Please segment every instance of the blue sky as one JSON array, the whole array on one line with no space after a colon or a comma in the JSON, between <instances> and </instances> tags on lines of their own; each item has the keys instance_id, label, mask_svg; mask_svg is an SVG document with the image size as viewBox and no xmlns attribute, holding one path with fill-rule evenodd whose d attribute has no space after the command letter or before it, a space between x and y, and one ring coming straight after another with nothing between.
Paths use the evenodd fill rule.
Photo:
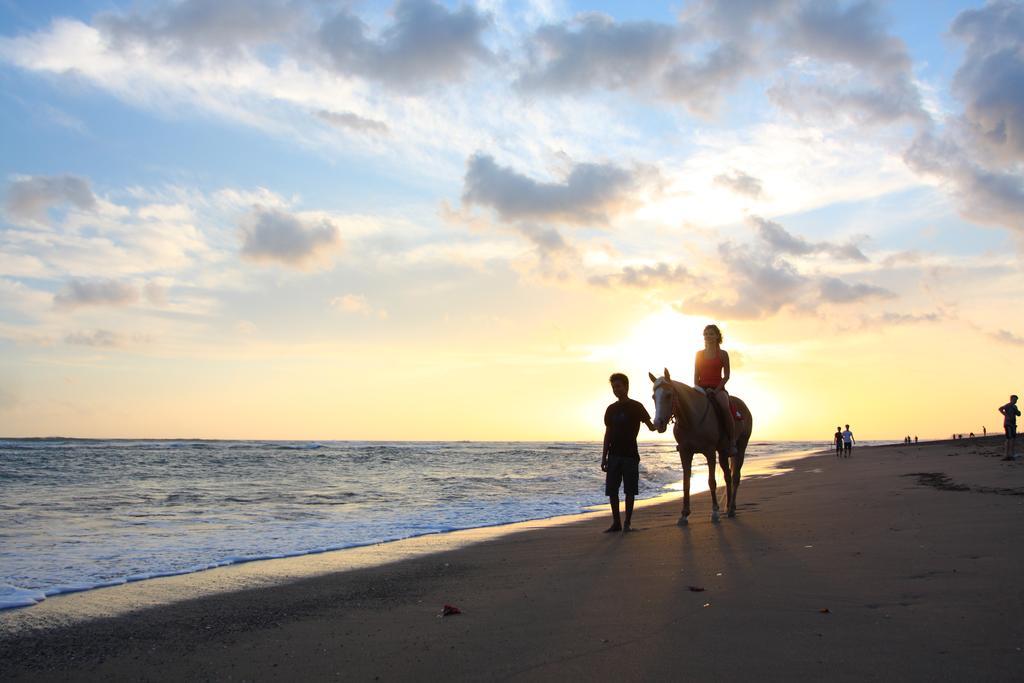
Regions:
<instances>
[{"instance_id":1,"label":"blue sky","mask_svg":"<svg viewBox=\"0 0 1024 683\"><path fill-rule=\"evenodd\" d=\"M0 1L0 138L4 201L0 221L0 385L0 432L121 434L115 421L99 419L106 401L139 420L137 383L124 384L129 366L152 377L152 392L177 385L182 358L207 368L202 400L225 403L274 381L297 392L313 379L289 365L334 362L365 397L386 396L378 384L403 368L431 379L478 371L569 385L612 369L687 363L694 339L644 348L630 333L672 324L680 335L704 319L729 325L760 378L749 389L767 398L796 356L829 357L852 335L867 349L895 336L905 355L941 336L947 356L965 342L1011 364L1024 346L1024 327L1005 312L1018 304L1024 207L1024 106L1021 2L695 1L679 3L598 3L527 0L336 2L262 0L35 3ZM317 408L269 429L260 409L240 407L223 429L196 416L194 396L145 415L146 434L387 436L386 425L332 427ZM563 434L553 408L498 426L479 414L468 423L424 423L409 435ZM473 382L465 377L443 391L460 406ZM238 367L228 388L212 384L229 367ZM586 435L584 423L570 421L565 437ZM797 434L787 423L772 433Z\"/></svg>"}]
</instances>

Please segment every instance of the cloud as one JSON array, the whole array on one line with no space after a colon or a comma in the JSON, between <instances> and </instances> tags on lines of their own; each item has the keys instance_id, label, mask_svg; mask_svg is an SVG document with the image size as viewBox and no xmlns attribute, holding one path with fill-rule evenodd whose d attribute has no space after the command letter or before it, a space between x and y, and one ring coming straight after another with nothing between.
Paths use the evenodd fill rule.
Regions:
<instances>
[{"instance_id":1,"label":"cloud","mask_svg":"<svg viewBox=\"0 0 1024 683\"><path fill-rule=\"evenodd\" d=\"M662 286L690 282L695 278L686 267L678 264L672 265L662 262L653 265L633 266L625 266L620 273L592 276L587 280L594 285L604 287L617 286L650 289Z\"/></svg>"},{"instance_id":2,"label":"cloud","mask_svg":"<svg viewBox=\"0 0 1024 683\"><path fill-rule=\"evenodd\" d=\"M368 302L365 296L358 294L347 294L333 298L330 302L331 308L343 312L375 317L383 320L388 318L388 312L383 309L376 309Z\"/></svg>"},{"instance_id":3,"label":"cloud","mask_svg":"<svg viewBox=\"0 0 1024 683\"><path fill-rule=\"evenodd\" d=\"M566 241L558 230L549 226L542 226L529 223L516 225L516 230L526 237L542 254L549 254L559 252L574 252L573 248Z\"/></svg>"},{"instance_id":4,"label":"cloud","mask_svg":"<svg viewBox=\"0 0 1024 683\"><path fill-rule=\"evenodd\" d=\"M903 41L887 33L875 2L868 0L854 3L844 7L835 0L816 0L804 4L783 32L783 41L800 52L834 62L844 62L854 66L871 68L880 72L903 73L910 69L911 63Z\"/></svg>"},{"instance_id":5,"label":"cloud","mask_svg":"<svg viewBox=\"0 0 1024 683\"><path fill-rule=\"evenodd\" d=\"M13 181L8 189L6 204L8 213L17 220L44 221L49 210L58 206L71 205L84 210L92 210L96 205L96 199L91 190L88 180L72 175L39 176Z\"/></svg>"},{"instance_id":6,"label":"cloud","mask_svg":"<svg viewBox=\"0 0 1024 683\"><path fill-rule=\"evenodd\" d=\"M807 289L810 279L800 273L789 263L770 254L756 252L748 248L738 247L730 243L721 243L718 249L718 256L726 271L724 276L716 278L703 278L702 282L715 286L715 292L701 291L688 297L675 307L682 312L689 314L705 314L727 319L756 319L775 314L785 306L795 303Z\"/></svg>"},{"instance_id":7,"label":"cloud","mask_svg":"<svg viewBox=\"0 0 1024 683\"><path fill-rule=\"evenodd\" d=\"M884 125L904 120L924 122L929 119L922 106L920 91L907 78L899 77L878 85L861 85L851 86L829 83L808 84L795 81L781 81L768 89L768 97L775 105L802 120L811 119L839 120L848 119L860 125Z\"/></svg>"},{"instance_id":8,"label":"cloud","mask_svg":"<svg viewBox=\"0 0 1024 683\"><path fill-rule=\"evenodd\" d=\"M112 331L99 329L91 332L76 332L67 334L64 338L65 343L73 345L96 347L113 347L120 346L122 342L121 337Z\"/></svg>"},{"instance_id":9,"label":"cloud","mask_svg":"<svg viewBox=\"0 0 1024 683\"><path fill-rule=\"evenodd\" d=\"M921 314L912 314L892 312L888 311L874 316L862 316L859 327L863 329L876 329L897 326L932 323L941 321L951 316L944 312L936 312Z\"/></svg>"},{"instance_id":10,"label":"cloud","mask_svg":"<svg viewBox=\"0 0 1024 683\"><path fill-rule=\"evenodd\" d=\"M861 283L851 284L834 277L822 277L819 282L819 289L821 300L830 303L851 303L873 299L888 299L895 298L895 293L884 288Z\"/></svg>"},{"instance_id":11,"label":"cloud","mask_svg":"<svg viewBox=\"0 0 1024 683\"><path fill-rule=\"evenodd\" d=\"M128 52L135 48L166 50L175 57L190 60L210 53L221 57L239 54L245 48L273 42L298 23L299 15L295 4L271 0L181 0L141 12L126 14L105 13L97 17L96 24L112 47L118 50Z\"/></svg>"},{"instance_id":12,"label":"cloud","mask_svg":"<svg viewBox=\"0 0 1024 683\"><path fill-rule=\"evenodd\" d=\"M241 226L243 239L241 253L244 258L259 262L274 261L293 267L305 267L323 259L328 253L341 246L340 230L327 219L307 221L280 209L258 206L243 218Z\"/></svg>"},{"instance_id":13,"label":"cloud","mask_svg":"<svg viewBox=\"0 0 1024 683\"><path fill-rule=\"evenodd\" d=\"M715 177L714 182L730 189L739 194L745 195L755 199L761 197L763 193L762 183L759 179L739 170L734 169L728 174L721 174Z\"/></svg>"},{"instance_id":14,"label":"cloud","mask_svg":"<svg viewBox=\"0 0 1024 683\"><path fill-rule=\"evenodd\" d=\"M781 255L792 251L780 251L770 244L763 241L760 249L750 246L738 246L728 241L718 245L718 261L724 272L695 277L693 283L702 287L691 293L674 307L685 314L704 314L726 319L757 319L772 316L787 308L810 311L827 304L848 304L874 299L888 299L896 296L893 292L870 284L850 283L835 277L802 273ZM703 287L712 286L710 291Z\"/></svg>"},{"instance_id":15,"label":"cloud","mask_svg":"<svg viewBox=\"0 0 1024 683\"><path fill-rule=\"evenodd\" d=\"M54 297L54 306L59 309L75 309L80 307L97 306L123 306L131 304L137 301L139 297L139 291L134 285L120 281L108 279L95 279L91 280L73 279L59 292Z\"/></svg>"},{"instance_id":16,"label":"cloud","mask_svg":"<svg viewBox=\"0 0 1024 683\"><path fill-rule=\"evenodd\" d=\"M103 348L118 348L127 346L131 344L148 344L154 340L150 335L137 333L128 335L103 329L97 329L92 331L86 331L72 332L65 335L63 341L67 344L72 345Z\"/></svg>"},{"instance_id":17,"label":"cloud","mask_svg":"<svg viewBox=\"0 0 1024 683\"><path fill-rule=\"evenodd\" d=\"M1019 172L987 169L972 158L976 153L954 141L951 135L937 135L931 132L925 132L917 136L904 155L904 160L911 169L921 174L934 176L945 181L958 201L958 210L968 219L983 223L999 225L1020 231L1024 229L1024 179Z\"/></svg>"},{"instance_id":18,"label":"cloud","mask_svg":"<svg viewBox=\"0 0 1024 683\"><path fill-rule=\"evenodd\" d=\"M967 45L964 60L954 76L952 91L965 104L962 116L949 118L944 128L921 131L903 154L907 166L916 172L940 180L957 200L957 208L964 217L975 222L1002 226L1018 231L1024 230L1024 176L1021 172L1021 163L1024 159L1024 7L1021 3L996 0L982 8L961 12L952 23L951 33Z\"/></svg>"},{"instance_id":19,"label":"cloud","mask_svg":"<svg viewBox=\"0 0 1024 683\"><path fill-rule=\"evenodd\" d=\"M867 258L854 244L838 245L827 242L810 242L803 238L792 234L779 224L761 217L753 216L749 221L757 228L759 238L770 247L774 253L801 256L815 254L825 254L838 259L866 262Z\"/></svg>"},{"instance_id":20,"label":"cloud","mask_svg":"<svg viewBox=\"0 0 1024 683\"><path fill-rule=\"evenodd\" d=\"M360 116L351 112L335 112L323 110L315 112L315 116L335 127L364 133L387 134L390 129L386 123Z\"/></svg>"},{"instance_id":21,"label":"cloud","mask_svg":"<svg viewBox=\"0 0 1024 683\"><path fill-rule=\"evenodd\" d=\"M695 113L707 116L716 109L723 93L757 66L748 51L738 42L723 41L701 50L698 57L685 56L680 48L683 38L699 36L704 29L647 21L619 22L601 13L580 14L570 21L542 26L525 42L529 61L521 70L515 84L522 92L553 94L579 93L595 89L624 90L682 103Z\"/></svg>"},{"instance_id":22,"label":"cloud","mask_svg":"<svg viewBox=\"0 0 1024 683\"><path fill-rule=\"evenodd\" d=\"M967 10L958 15L952 24L951 33L966 43L967 49L964 61L954 76L953 91L965 104L964 120L983 146L1006 161L1024 161L1024 3L996 0L979 9Z\"/></svg>"},{"instance_id":23,"label":"cloud","mask_svg":"<svg viewBox=\"0 0 1024 683\"><path fill-rule=\"evenodd\" d=\"M639 173L611 164L581 163L573 166L562 182L545 183L534 180L509 168L498 165L490 155L477 153L468 160L462 198L463 204L491 207L504 221L543 220L566 223L606 223L611 216L629 208L631 191L637 187Z\"/></svg>"},{"instance_id":24,"label":"cloud","mask_svg":"<svg viewBox=\"0 0 1024 683\"><path fill-rule=\"evenodd\" d=\"M517 78L517 86L526 92L563 93L597 88L618 89L632 89L642 87L671 66L676 61L675 48L680 32L673 26L652 22L615 22L612 18L598 14L583 14L570 22L541 26L527 41L529 63Z\"/></svg>"},{"instance_id":25,"label":"cloud","mask_svg":"<svg viewBox=\"0 0 1024 683\"><path fill-rule=\"evenodd\" d=\"M393 9L394 21L375 39L367 38L365 23L345 9L319 27L319 44L329 57L331 66L340 73L368 78L391 86L414 90L435 82L453 82L461 80L474 62L489 62L494 57L482 42L483 33L491 24L491 17L467 5L453 12L434 0L399 0Z\"/></svg>"},{"instance_id":26,"label":"cloud","mask_svg":"<svg viewBox=\"0 0 1024 683\"><path fill-rule=\"evenodd\" d=\"M806 2L781 21L779 41L786 49L828 64L849 67L816 71L810 66L784 76L768 90L769 99L778 107L802 119L850 120L859 125L882 125L903 121L924 123L930 120L923 106L920 92L913 79L912 62L903 41L888 32L876 2L869 0L844 5L834 0Z\"/></svg>"},{"instance_id":27,"label":"cloud","mask_svg":"<svg viewBox=\"0 0 1024 683\"><path fill-rule=\"evenodd\" d=\"M663 83L665 92L669 98L683 103L694 113L702 116L709 117L716 112L726 91L754 71L758 61L741 45L733 43L725 43L716 46L700 59L681 61L671 68L665 75Z\"/></svg>"},{"instance_id":28,"label":"cloud","mask_svg":"<svg viewBox=\"0 0 1024 683\"><path fill-rule=\"evenodd\" d=\"M1001 328L998 332L992 333L988 336L1000 342L1016 346L1024 346L1024 338L1009 331Z\"/></svg>"},{"instance_id":29,"label":"cloud","mask_svg":"<svg viewBox=\"0 0 1024 683\"><path fill-rule=\"evenodd\" d=\"M877 318L878 321L887 324L904 324L926 322L937 322L947 316L940 313L916 314L905 314L890 312L886 312Z\"/></svg>"}]
</instances>

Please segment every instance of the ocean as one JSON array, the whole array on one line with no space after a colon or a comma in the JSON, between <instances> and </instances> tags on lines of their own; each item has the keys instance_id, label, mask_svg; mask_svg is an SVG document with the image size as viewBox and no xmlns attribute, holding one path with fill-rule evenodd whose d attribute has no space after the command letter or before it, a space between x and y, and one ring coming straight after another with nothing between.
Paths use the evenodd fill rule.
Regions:
<instances>
[{"instance_id":1,"label":"ocean","mask_svg":"<svg viewBox=\"0 0 1024 683\"><path fill-rule=\"evenodd\" d=\"M30 606L50 596L156 577L188 573L239 562L322 552L442 532L573 514L604 504L599 442L318 442L162 440L0 439L0 609ZM641 442L641 499L681 490L682 471L672 441ZM794 457L828 447L820 442L753 442L748 449L748 462ZM695 491L707 477L703 456L695 457Z\"/></svg>"}]
</instances>

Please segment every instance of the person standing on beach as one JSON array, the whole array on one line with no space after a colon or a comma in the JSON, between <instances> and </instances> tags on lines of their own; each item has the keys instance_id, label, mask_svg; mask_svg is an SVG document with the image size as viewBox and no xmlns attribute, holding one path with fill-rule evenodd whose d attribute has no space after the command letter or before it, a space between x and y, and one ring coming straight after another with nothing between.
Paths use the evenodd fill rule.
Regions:
<instances>
[{"instance_id":1,"label":"person standing on beach","mask_svg":"<svg viewBox=\"0 0 1024 683\"><path fill-rule=\"evenodd\" d=\"M841 429L838 425L836 431L834 435L833 440L837 457L841 457L843 450L843 439Z\"/></svg>"},{"instance_id":2,"label":"person standing on beach","mask_svg":"<svg viewBox=\"0 0 1024 683\"><path fill-rule=\"evenodd\" d=\"M717 325L709 324L703 329L704 348L696 353L694 371L694 386L704 392L718 408L719 417L728 434L729 456L737 455L735 422L733 417L728 394L725 388L731 374L729 354L721 347L723 336Z\"/></svg>"},{"instance_id":3,"label":"person standing on beach","mask_svg":"<svg viewBox=\"0 0 1024 683\"><path fill-rule=\"evenodd\" d=\"M1016 417L1022 415L1016 405L1018 400L1018 395L1011 395L1009 403L999 407L999 411L1004 417L1004 428L1006 436L1006 454L1003 460L1015 460Z\"/></svg>"},{"instance_id":4,"label":"person standing on beach","mask_svg":"<svg viewBox=\"0 0 1024 683\"><path fill-rule=\"evenodd\" d=\"M854 437L847 424L844 431L841 433L845 455L845 457L850 457L852 452L852 446L855 441Z\"/></svg>"},{"instance_id":5,"label":"person standing on beach","mask_svg":"<svg viewBox=\"0 0 1024 683\"><path fill-rule=\"evenodd\" d=\"M649 430L654 430L650 415L642 403L628 398L629 379L624 373L613 373L609 379L612 391L617 400L606 408L604 422L606 427L601 465L601 470L606 472L605 492L609 499L613 522L606 532L630 531L635 497L638 493L639 469L639 454L637 444L640 423L646 424ZM625 494L625 522L620 521L619 487L621 483Z\"/></svg>"}]
</instances>

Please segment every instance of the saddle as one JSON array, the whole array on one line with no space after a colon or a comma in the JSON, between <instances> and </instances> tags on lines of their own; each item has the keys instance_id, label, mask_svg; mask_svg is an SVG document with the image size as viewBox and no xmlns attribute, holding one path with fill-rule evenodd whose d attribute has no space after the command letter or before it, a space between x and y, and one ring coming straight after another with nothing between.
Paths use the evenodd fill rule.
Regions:
<instances>
[{"instance_id":1,"label":"saddle","mask_svg":"<svg viewBox=\"0 0 1024 683\"><path fill-rule=\"evenodd\" d=\"M741 405L737 401L735 397L730 396L730 411L735 422L739 423L743 421L746 417Z\"/></svg>"},{"instance_id":2,"label":"saddle","mask_svg":"<svg viewBox=\"0 0 1024 683\"><path fill-rule=\"evenodd\" d=\"M746 414L743 409L742 405L738 402L736 398L730 395L729 398L730 411L733 419L737 427L745 420ZM720 426L724 431L724 416L718 403L709 396L707 398Z\"/></svg>"}]
</instances>

